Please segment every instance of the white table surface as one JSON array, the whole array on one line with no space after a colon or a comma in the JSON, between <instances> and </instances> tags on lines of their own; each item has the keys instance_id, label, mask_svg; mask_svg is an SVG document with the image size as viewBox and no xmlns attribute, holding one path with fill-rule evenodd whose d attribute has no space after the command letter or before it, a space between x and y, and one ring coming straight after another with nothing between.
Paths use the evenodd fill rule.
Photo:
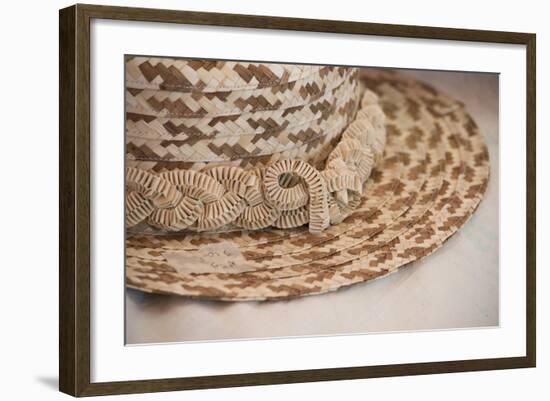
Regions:
<instances>
[{"instance_id":1,"label":"white table surface","mask_svg":"<svg viewBox=\"0 0 550 401\"><path fill-rule=\"evenodd\" d=\"M491 166L491 175L486 195L475 214L458 233L449 239L443 247L427 258L408 265L394 274L372 282L355 285L332 293L277 302L221 302L192 300L176 296L146 294L135 290L126 290L126 340L127 344L277 337L345 334L390 331L405 331L496 326L499 321L499 223L498 176L499 172L498 135L498 76L493 74L480 74L415 71L406 71L464 102L467 108L480 127L489 149Z\"/></svg>"}]
</instances>

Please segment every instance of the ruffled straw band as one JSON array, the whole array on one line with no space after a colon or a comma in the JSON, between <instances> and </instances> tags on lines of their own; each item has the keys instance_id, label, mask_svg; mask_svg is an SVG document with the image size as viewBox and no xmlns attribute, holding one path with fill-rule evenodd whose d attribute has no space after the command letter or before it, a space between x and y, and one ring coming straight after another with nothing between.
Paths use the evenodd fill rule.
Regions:
<instances>
[{"instance_id":1,"label":"ruffled straw band","mask_svg":"<svg viewBox=\"0 0 550 401\"><path fill-rule=\"evenodd\" d=\"M340 141L329 155L322 172L303 160L293 159L280 160L266 167L248 170L236 166L206 167L200 171L188 170L176 170L158 173L131 167L126 168L126 224L128 228L144 225L155 227L158 233L175 232L185 230L202 232L235 229L255 230L269 227L290 228L308 224L310 233L319 233L332 224L337 224L350 215L360 202L364 186L373 168L382 155L386 141L385 116L374 93L367 89L362 97L361 106L355 118L343 132Z\"/></svg>"}]
</instances>

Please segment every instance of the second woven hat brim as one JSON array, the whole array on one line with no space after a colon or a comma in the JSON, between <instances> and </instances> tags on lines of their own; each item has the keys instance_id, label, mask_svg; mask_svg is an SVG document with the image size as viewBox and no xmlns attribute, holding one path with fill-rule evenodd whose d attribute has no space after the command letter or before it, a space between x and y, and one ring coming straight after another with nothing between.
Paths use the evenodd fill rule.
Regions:
<instances>
[{"instance_id":1,"label":"second woven hat brim","mask_svg":"<svg viewBox=\"0 0 550 401\"><path fill-rule=\"evenodd\" d=\"M368 182L362 205L341 224L330 227L320 235L309 234L306 228L211 234L179 234L160 236L132 236L127 239L127 285L142 291L175 294L193 297L231 301L246 300L273 300L321 293L384 276L411 262L432 253L463 225L478 205L486 189L489 173L488 152L476 124L465 111L463 105L425 84L402 75L383 71L371 72L362 76L368 88L376 92L387 117L387 143L384 157ZM169 263L176 253L185 259L202 247L221 243L229 244L240 251L240 260L246 260L246 270L235 273L202 273L184 272Z\"/></svg>"}]
</instances>

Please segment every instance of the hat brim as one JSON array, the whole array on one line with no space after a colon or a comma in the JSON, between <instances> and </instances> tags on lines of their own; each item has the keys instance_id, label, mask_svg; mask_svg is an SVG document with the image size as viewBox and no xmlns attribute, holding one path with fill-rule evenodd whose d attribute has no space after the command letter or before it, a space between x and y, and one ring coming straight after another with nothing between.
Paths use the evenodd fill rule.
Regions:
<instances>
[{"instance_id":1,"label":"hat brim","mask_svg":"<svg viewBox=\"0 0 550 401\"><path fill-rule=\"evenodd\" d=\"M126 238L126 283L128 287L148 292L162 293L228 301L271 300L318 294L382 277L435 251L466 222L476 209L486 190L489 174L488 152L479 129L462 104L424 83L401 74L385 70L370 71L361 75L368 88L378 94L380 103L387 117L387 142L383 158L367 182L362 203L355 212L341 223L330 227L319 235L310 234L305 227L288 230L237 231L222 233L192 233L161 235L131 235ZM206 271L187 266L183 269L175 264L194 261L193 256L213 244L223 244L239 254L235 260L242 265L235 271Z\"/></svg>"}]
</instances>

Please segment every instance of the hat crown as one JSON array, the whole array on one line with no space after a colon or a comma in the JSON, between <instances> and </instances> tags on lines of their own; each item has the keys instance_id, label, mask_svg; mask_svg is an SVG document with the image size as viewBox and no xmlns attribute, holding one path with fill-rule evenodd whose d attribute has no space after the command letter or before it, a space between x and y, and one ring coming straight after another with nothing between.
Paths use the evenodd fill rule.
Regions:
<instances>
[{"instance_id":1,"label":"hat crown","mask_svg":"<svg viewBox=\"0 0 550 401\"><path fill-rule=\"evenodd\" d=\"M286 159L300 159L320 168L343 131L356 114L360 97L357 69L348 67L302 65L148 57L129 57L126 61L126 146L128 166L159 172L180 169L200 170L205 167L225 166L229 165L247 168L265 167L274 162Z\"/></svg>"}]
</instances>

